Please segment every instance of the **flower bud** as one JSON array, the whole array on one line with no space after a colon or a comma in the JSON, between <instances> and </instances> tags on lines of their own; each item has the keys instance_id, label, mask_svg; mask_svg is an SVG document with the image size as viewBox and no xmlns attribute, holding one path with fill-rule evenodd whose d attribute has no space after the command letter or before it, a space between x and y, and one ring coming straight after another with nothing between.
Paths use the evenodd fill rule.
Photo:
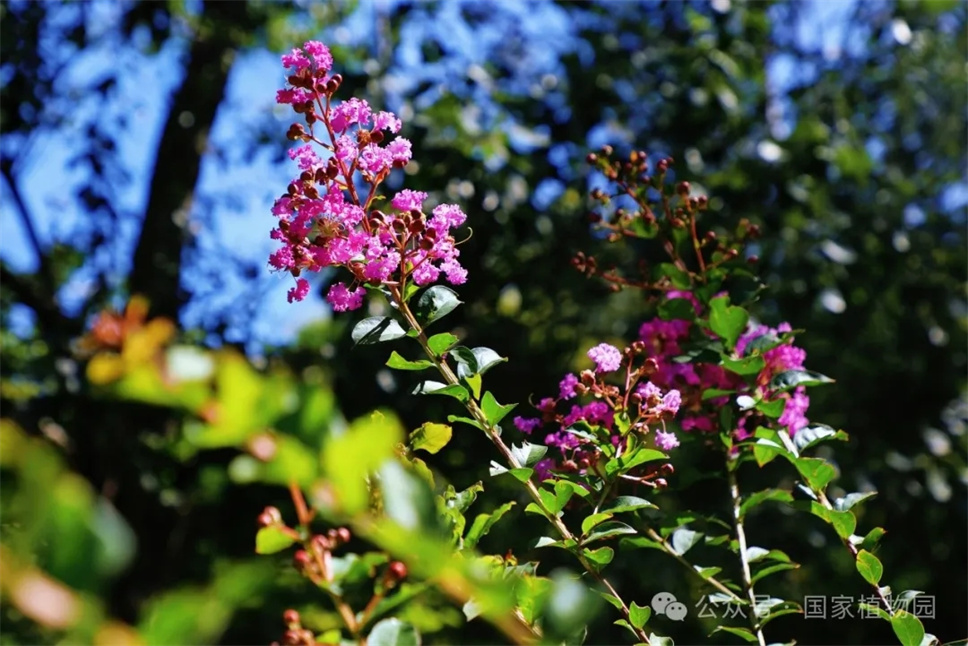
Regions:
<instances>
[{"instance_id":1,"label":"flower bud","mask_svg":"<svg viewBox=\"0 0 968 646\"><path fill-rule=\"evenodd\" d=\"M301 624L301 619L299 614L296 610L292 609L288 609L284 611L283 617L283 621L291 628L297 627Z\"/></svg>"},{"instance_id":2,"label":"flower bud","mask_svg":"<svg viewBox=\"0 0 968 646\"><path fill-rule=\"evenodd\" d=\"M315 551L321 554L330 551L333 547L332 541L329 537L321 535L313 535L311 542L312 547Z\"/></svg>"},{"instance_id":3,"label":"flower bud","mask_svg":"<svg viewBox=\"0 0 968 646\"><path fill-rule=\"evenodd\" d=\"M283 636L283 643L287 646L298 646L301 642L301 631L295 630L287 630Z\"/></svg>"},{"instance_id":4,"label":"flower bud","mask_svg":"<svg viewBox=\"0 0 968 646\"><path fill-rule=\"evenodd\" d=\"M691 188L689 182L681 181L676 185L676 191L679 196L684 198L688 196L690 192Z\"/></svg>"},{"instance_id":5,"label":"flower bud","mask_svg":"<svg viewBox=\"0 0 968 646\"><path fill-rule=\"evenodd\" d=\"M589 153L586 157L586 162L589 164L596 164L598 160L598 156L594 153Z\"/></svg>"},{"instance_id":6,"label":"flower bud","mask_svg":"<svg viewBox=\"0 0 968 646\"><path fill-rule=\"evenodd\" d=\"M754 264L758 262L759 259L757 255L752 255L747 258L747 262L750 264Z\"/></svg>"},{"instance_id":7,"label":"flower bud","mask_svg":"<svg viewBox=\"0 0 968 646\"><path fill-rule=\"evenodd\" d=\"M305 572L310 565L312 560L308 552L304 550L297 550L293 557L293 563L298 572Z\"/></svg>"},{"instance_id":8,"label":"flower bud","mask_svg":"<svg viewBox=\"0 0 968 646\"><path fill-rule=\"evenodd\" d=\"M388 569L385 575L385 583L389 586L394 585L405 578L408 573L406 565L399 561L392 561L389 565Z\"/></svg>"}]
</instances>

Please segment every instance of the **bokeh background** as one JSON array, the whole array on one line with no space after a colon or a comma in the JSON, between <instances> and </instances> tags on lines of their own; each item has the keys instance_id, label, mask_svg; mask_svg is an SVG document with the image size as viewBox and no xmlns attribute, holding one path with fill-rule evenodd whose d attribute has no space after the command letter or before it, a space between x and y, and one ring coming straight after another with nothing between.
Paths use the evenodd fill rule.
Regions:
<instances>
[{"instance_id":1,"label":"bokeh background","mask_svg":"<svg viewBox=\"0 0 968 646\"><path fill-rule=\"evenodd\" d=\"M270 206L293 172L285 152L289 115L273 103L284 78L277 56L311 37L327 42L345 79L343 90L400 113L415 161L390 182L462 204L475 234L461 250L471 280L458 291L466 304L447 320L459 333L512 359L492 372L492 389L502 402L549 394L593 342L631 337L649 312L639 293L614 294L570 269L569 260L578 249L629 262L589 234L585 154L606 143L676 158L676 175L711 197L709 217L726 228L747 217L765 233L756 251L769 288L754 311L764 323L792 322L811 368L836 378L836 385L812 391L811 419L846 430L852 439L833 453L843 491L879 490L863 511L861 526L888 528L879 554L893 590L918 589L936 598L936 617L924 626L945 641L968 636L966 307L966 17L968 5L959 1L672 2L535 2L11 2L0 4L0 274L2 466L0 643L132 642L136 630L147 643L266 643L279 637L283 608L326 606L280 559L253 555L254 520L266 503L288 509L284 489L247 471L236 447L266 429L309 436L383 405L395 409L410 428L453 412L446 403L409 397L410 383L385 369L383 349L352 348L347 331L364 312L332 318L320 296L331 276L318 276L311 299L292 307L284 302L292 278L268 272ZM109 398L87 376L77 342L100 310L123 307L132 293L150 299L151 315L175 321L180 344L212 349L251 386L222 393L231 408L253 395L296 402L275 418L239 426L232 442L200 441L190 416L176 407ZM750 519L749 535L808 564L777 585L790 598L867 594L835 536L813 519L775 511ZM775 621L776 632L801 644L891 643L890 629L868 619L809 620L794 616ZM484 477L493 450L481 435L462 433L430 463L443 479L463 488ZM620 587L673 592L696 603L699 593L677 565L649 552L612 575ZM432 643L474 643L498 639L491 629L452 610L416 617ZM539 521L522 516L496 527L481 547L541 560L545 568L569 563L528 546ZM705 643L711 625L691 614L668 631L680 643ZM595 644L625 641L604 615L591 627ZM482 510L515 493L494 481L477 503ZM687 492L695 500L723 495L699 485Z\"/></svg>"}]
</instances>

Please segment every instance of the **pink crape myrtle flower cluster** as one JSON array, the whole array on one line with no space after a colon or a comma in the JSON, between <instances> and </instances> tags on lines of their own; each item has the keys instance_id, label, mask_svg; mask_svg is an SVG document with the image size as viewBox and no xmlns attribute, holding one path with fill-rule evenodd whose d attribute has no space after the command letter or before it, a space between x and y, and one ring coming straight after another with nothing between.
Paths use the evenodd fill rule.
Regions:
<instances>
[{"instance_id":1,"label":"pink crape myrtle flower cluster","mask_svg":"<svg viewBox=\"0 0 968 646\"><path fill-rule=\"evenodd\" d=\"M644 437L650 437L656 448L667 452L679 445L676 435L666 429L665 423L675 417L681 405L681 395L676 389L662 389L653 382L643 380L655 372L656 364L650 359L640 360L647 350L644 343L637 341L623 351L605 342L590 349L586 355L595 363L595 370L584 370L578 375L568 374L560 381L558 398L544 398L536 405L542 417L515 417L513 423L519 431L531 435L541 429L545 431L544 443L555 450L558 455L541 460L534 466L539 479L544 479L553 471L586 473L596 458L596 447L585 438L568 431L578 422L607 429L613 446L620 447L623 438L616 424L616 415L625 413L629 421L629 431ZM586 404L572 403L567 413L558 412L559 405L584 397L593 399ZM610 383L609 376L617 372L621 386ZM624 377L620 372L624 364Z\"/></svg>"},{"instance_id":2,"label":"pink crape myrtle flower cluster","mask_svg":"<svg viewBox=\"0 0 968 646\"><path fill-rule=\"evenodd\" d=\"M774 376L786 371L803 369L806 356L806 351L789 343L783 343L762 353L765 363L756 380L756 389L759 395L772 398L769 385ZM806 415L810 402L805 386L799 386L791 392L781 394L787 400L782 414L777 422L787 430L788 434L792 437L801 429L808 425L809 421ZM762 325L754 327L737 341L736 351L741 357L750 342L765 335L777 336L793 331L789 323L781 323L775 329ZM750 433L747 427L751 414L746 414L740 419L737 432L739 439L745 439Z\"/></svg>"},{"instance_id":3,"label":"pink crape myrtle flower cluster","mask_svg":"<svg viewBox=\"0 0 968 646\"><path fill-rule=\"evenodd\" d=\"M620 444L620 436L615 427L615 415L624 411L631 418L632 429L646 435L651 433L656 449L668 451L680 445L678 438L664 423L676 417L682 431L716 431L719 424L719 410L739 394L754 394L767 400L782 397L786 402L778 423L792 436L809 423L806 416L809 400L803 385L788 393L772 393L769 386L773 377L785 371L803 369L806 352L787 341L764 352L764 366L751 389L741 377L720 366L708 363L675 361L686 353L684 347L689 341L693 323L687 320L653 319L640 327L638 340L624 351L603 342L587 352L596 369L583 371L580 376L569 374L560 381L558 398L543 398L536 406L542 417L514 417L514 425L523 433L532 435L542 428L545 432L544 443L560 453L561 459L549 457L535 465L539 477L545 477L552 471L576 471L583 474L594 457L594 450L586 440L568 430L579 421L609 429L614 447ZM775 329L756 325L737 340L736 355L741 358L751 341L765 335L778 336L792 330L785 322ZM744 411L732 432L736 440L747 439L755 427L757 411ZM573 404L567 414L557 412L560 404L588 394L595 398L585 405ZM606 383L605 376L620 370L626 364L624 388ZM699 304L690 292L669 291L668 298L687 298L698 310ZM735 394L703 399L704 392L710 389L731 391ZM632 365L639 354L648 357L638 370ZM639 383L646 376L647 382Z\"/></svg>"},{"instance_id":4,"label":"pink crape myrtle flower cluster","mask_svg":"<svg viewBox=\"0 0 968 646\"><path fill-rule=\"evenodd\" d=\"M427 193L405 189L396 193L385 210L372 208L377 198L376 189L394 169L403 168L411 160L411 142L396 136L403 124L392 112L374 112L366 101L354 98L336 104L333 98L342 81L341 75L330 75L333 59L327 47L318 41L310 41L281 58L288 73L287 86L276 94L276 102L290 106L306 123L293 123L287 136L304 144L288 152L302 173L289 184L287 192L275 201L272 211L279 223L270 236L284 245L270 255L269 264L275 269L288 271L298 280L287 296L290 302L303 299L309 292L309 282L300 275L304 271L317 272L328 267L346 267L354 277L350 285L340 282L332 285L325 297L335 311L353 310L363 305L364 284L402 287L409 280L421 286L437 281L442 273L451 284L463 284L468 274L458 261L459 251L452 231L463 224L467 217L457 205L440 204L428 218L423 211Z\"/></svg>"},{"instance_id":5,"label":"pink crape myrtle flower cluster","mask_svg":"<svg viewBox=\"0 0 968 646\"><path fill-rule=\"evenodd\" d=\"M756 379L756 393L749 393L745 381L739 376L718 365L700 362L676 362L676 358L684 354L683 347L689 340L693 324L686 320L667 320L655 319L644 323L639 329L639 339L646 343L658 368L650 378L659 388L676 388L682 395L682 415L679 421L681 430L714 431L719 427L719 408L729 404L730 396L726 395L703 400L703 393L710 389L734 391L740 394L756 394L772 399L768 386L774 376L788 370L802 369L806 355L805 351L787 342L764 352L765 365ZM779 422L791 436L809 423L805 415L810 402L803 386L790 393L781 394L787 401ZM741 358L752 340L767 334L777 335L791 331L789 324L782 324L775 329L759 326L753 328L738 339L736 351ZM735 430L736 439L741 440L749 436L751 431L746 428L754 413L748 411L740 419ZM698 309L698 303L690 292L669 291L668 298L687 298Z\"/></svg>"}]
</instances>

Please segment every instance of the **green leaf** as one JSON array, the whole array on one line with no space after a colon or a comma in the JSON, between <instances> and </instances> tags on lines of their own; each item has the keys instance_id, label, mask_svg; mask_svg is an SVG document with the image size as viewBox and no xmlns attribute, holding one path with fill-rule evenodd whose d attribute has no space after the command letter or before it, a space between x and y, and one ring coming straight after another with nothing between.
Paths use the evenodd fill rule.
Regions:
<instances>
[{"instance_id":1,"label":"green leaf","mask_svg":"<svg viewBox=\"0 0 968 646\"><path fill-rule=\"evenodd\" d=\"M883 566L877 557L865 550L860 550L857 556L856 567L861 576L869 583L876 586L879 582L883 573Z\"/></svg>"},{"instance_id":2,"label":"green leaf","mask_svg":"<svg viewBox=\"0 0 968 646\"><path fill-rule=\"evenodd\" d=\"M448 488L444 495L446 506L455 508L461 513L465 512L476 499L478 493L484 492L483 483L479 481L460 492L456 492L451 484Z\"/></svg>"},{"instance_id":3,"label":"green leaf","mask_svg":"<svg viewBox=\"0 0 968 646\"><path fill-rule=\"evenodd\" d=\"M441 356L459 340L457 336L449 333L442 333L431 336L428 340L428 345L437 357Z\"/></svg>"},{"instance_id":4,"label":"green leaf","mask_svg":"<svg viewBox=\"0 0 968 646\"><path fill-rule=\"evenodd\" d=\"M464 382L469 386L474 400L479 400L482 383L482 378L480 374L470 374L463 377Z\"/></svg>"},{"instance_id":5,"label":"green leaf","mask_svg":"<svg viewBox=\"0 0 968 646\"><path fill-rule=\"evenodd\" d=\"M873 551L886 532L882 527L876 527L871 530L868 533L864 538L861 544L861 548L868 551Z\"/></svg>"},{"instance_id":6,"label":"green leaf","mask_svg":"<svg viewBox=\"0 0 968 646\"><path fill-rule=\"evenodd\" d=\"M851 536L856 528L856 517L850 512L828 511L827 515L830 523L841 538L847 539Z\"/></svg>"},{"instance_id":7,"label":"green leaf","mask_svg":"<svg viewBox=\"0 0 968 646\"><path fill-rule=\"evenodd\" d=\"M322 461L326 472L335 489L338 502L346 513L353 514L366 508L368 501L367 476L394 454L394 446L402 441L404 432L400 422L391 414L385 415L379 412L354 420L344 434L329 439L324 445Z\"/></svg>"},{"instance_id":8,"label":"green leaf","mask_svg":"<svg viewBox=\"0 0 968 646\"><path fill-rule=\"evenodd\" d=\"M611 518L613 514L608 512L600 513L593 514L585 518L582 523L582 534L585 535L594 527L602 522Z\"/></svg>"},{"instance_id":9,"label":"green leaf","mask_svg":"<svg viewBox=\"0 0 968 646\"><path fill-rule=\"evenodd\" d=\"M824 460L819 458L806 458L800 457L793 460L795 466L801 475L811 488L817 491L823 491L829 483L836 475L836 470L831 464Z\"/></svg>"},{"instance_id":10,"label":"green leaf","mask_svg":"<svg viewBox=\"0 0 968 646\"><path fill-rule=\"evenodd\" d=\"M563 510L574 494L574 489L567 484L569 483L560 482L556 482L554 486L555 502L558 510Z\"/></svg>"},{"instance_id":11,"label":"green leaf","mask_svg":"<svg viewBox=\"0 0 968 646\"><path fill-rule=\"evenodd\" d=\"M663 300L658 307L658 314L660 319L665 320L675 320L679 319L686 320L694 320L696 316L695 308L689 300L684 298L671 299Z\"/></svg>"},{"instance_id":12,"label":"green leaf","mask_svg":"<svg viewBox=\"0 0 968 646\"><path fill-rule=\"evenodd\" d=\"M685 554L689 549L702 540L704 534L685 528L679 528L673 534L671 538L671 545L676 554L681 555Z\"/></svg>"},{"instance_id":13,"label":"green leaf","mask_svg":"<svg viewBox=\"0 0 968 646\"><path fill-rule=\"evenodd\" d=\"M432 362L426 359L414 361L405 360L397 351L392 351L391 355L386 364L390 368L401 370L412 370L410 371L422 370L433 366Z\"/></svg>"},{"instance_id":14,"label":"green leaf","mask_svg":"<svg viewBox=\"0 0 968 646\"><path fill-rule=\"evenodd\" d=\"M784 341L772 333L766 333L753 338L746 345L744 349L744 356L748 356L756 354L761 355L765 352L779 345Z\"/></svg>"},{"instance_id":15,"label":"green leaf","mask_svg":"<svg viewBox=\"0 0 968 646\"><path fill-rule=\"evenodd\" d=\"M443 527L442 517L439 513L433 493L426 481L420 478L412 471L405 468L400 462L393 460L386 460L378 471L381 485L380 491L386 516L403 529L435 532Z\"/></svg>"},{"instance_id":16,"label":"green leaf","mask_svg":"<svg viewBox=\"0 0 968 646\"><path fill-rule=\"evenodd\" d=\"M797 569L801 566L796 563L784 563L776 563L757 569L751 578L751 582L754 584L760 580L772 574L782 571Z\"/></svg>"},{"instance_id":17,"label":"green leaf","mask_svg":"<svg viewBox=\"0 0 968 646\"><path fill-rule=\"evenodd\" d=\"M811 447L823 442L834 439L844 441L848 439L847 434L842 431L837 431L826 425L819 424L806 427L798 430L793 439L794 444L801 453Z\"/></svg>"},{"instance_id":18,"label":"green leaf","mask_svg":"<svg viewBox=\"0 0 968 646\"><path fill-rule=\"evenodd\" d=\"M722 571L722 568L715 566L705 567L698 565L694 565L693 567L699 576L705 580L707 580Z\"/></svg>"},{"instance_id":19,"label":"green leaf","mask_svg":"<svg viewBox=\"0 0 968 646\"><path fill-rule=\"evenodd\" d=\"M506 515L516 503L512 501L502 505L490 514L484 513L477 516L467 533L464 540L464 546L468 549L473 549L478 543L503 516Z\"/></svg>"},{"instance_id":20,"label":"green leaf","mask_svg":"<svg viewBox=\"0 0 968 646\"><path fill-rule=\"evenodd\" d=\"M368 317L359 322L352 330L351 337L356 344L365 345L393 340L405 336L406 332L397 321L389 317Z\"/></svg>"},{"instance_id":21,"label":"green leaf","mask_svg":"<svg viewBox=\"0 0 968 646\"><path fill-rule=\"evenodd\" d=\"M596 596L581 581L564 574L556 574L552 576L552 585L544 610L542 622L545 643L560 643L586 626L597 611L600 604Z\"/></svg>"},{"instance_id":22,"label":"green leaf","mask_svg":"<svg viewBox=\"0 0 968 646\"><path fill-rule=\"evenodd\" d=\"M452 429L449 425L427 422L420 427L412 432L409 437L409 441L410 447L414 450L423 450L434 455L441 450L450 440L452 436Z\"/></svg>"},{"instance_id":23,"label":"green leaf","mask_svg":"<svg viewBox=\"0 0 968 646\"><path fill-rule=\"evenodd\" d=\"M644 499L633 496L619 496L606 505L601 511L613 514L638 510L639 509L649 508L656 509L656 505Z\"/></svg>"},{"instance_id":24,"label":"green leaf","mask_svg":"<svg viewBox=\"0 0 968 646\"><path fill-rule=\"evenodd\" d=\"M707 400L720 397L734 394L736 391L732 389L727 389L711 388L703 391L702 396L702 401L707 401Z\"/></svg>"},{"instance_id":25,"label":"green leaf","mask_svg":"<svg viewBox=\"0 0 968 646\"><path fill-rule=\"evenodd\" d=\"M640 606L633 601L630 606L630 618L633 626L640 629L644 627L648 621L651 615L651 608ZM676 299L680 301L684 299Z\"/></svg>"},{"instance_id":26,"label":"green leaf","mask_svg":"<svg viewBox=\"0 0 968 646\"><path fill-rule=\"evenodd\" d=\"M506 362L507 358L499 356L494 350L484 347L479 347L471 349L461 346L448 351L450 355L454 358L457 363L457 372L459 377L465 378L469 375L476 374L484 374L492 367L502 362Z\"/></svg>"},{"instance_id":27,"label":"green leaf","mask_svg":"<svg viewBox=\"0 0 968 646\"><path fill-rule=\"evenodd\" d=\"M460 422L474 427L481 430L484 430L484 427L476 420L467 417L455 415L449 415L447 419L449 422L454 423Z\"/></svg>"},{"instance_id":28,"label":"green leaf","mask_svg":"<svg viewBox=\"0 0 968 646\"><path fill-rule=\"evenodd\" d=\"M691 280L688 272L671 263L660 263L654 266L652 273L652 278L657 281L663 278L668 278L672 285L679 289L689 289L691 286ZM679 299L684 300L688 303L687 299Z\"/></svg>"},{"instance_id":29,"label":"green leaf","mask_svg":"<svg viewBox=\"0 0 968 646\"><path fill-rule=\"evenodd\" d=\"M735 359L728 357L722 358L722 366L733 373L743 376L754 375L759 374L765 366L765 361L762 356L758 356L745 357L741 359Z\"/></svg>"},{"instance_id":30,"label":"green leaf","mask_svg":"<svg viewBox=\"0 0 968 646\"><path fill-rule=\"evenodd\" d=\"M555 484L556 488L561 487L567 487L571 489L574 495L577 495L582 498L588 498L592 493L585 487L580 484L567 480L558 480Z\"/></svg>"},{"instance_id":31,"label":"green leaf","mask_svg":"<svg viewBox=\"0 0 968 646\"><path fill-rule=\"evenodd\" d=\"M878 617L887 621L891 621L891 616L883 609L879 606L865 603L859 603L859 609L863 611L877 615Z\"/></svg>"},{"instance_id":32,"label":"green leaf","mask_svg":"<svg viewBox=\"0 0 968 646\"><path fill-rule=\"evenodd\" d=\"M891 619L891 624L894 631L903 646L920 646L925 633L923 626L918 618L912 614L904 610L897 610Z\"/></svg>"},{"instance_id":33,"label":"green leaf","mask_svg":"<svg viewBox=\"0 0 968 646\"><path fill-rule=\"evenodd\" d=\"M507 473L511 474L514 477L521 482L527 482L533 474L533 469L529 468L515 468L510 470L494 461L491 461L490 465L489 474L493 476L501 475Z\"/></svg>"},{"instance_id":34,"label":"green leaf","mask_svg":"<svg viewBox=\"0 0 968 646\"><path fill-rule=\"evenodd\" d=\"M609 563L610 563L614 556L614 550L610 547L601 547L593 550L587 549L583 550L583 553L586 558L600 569Z\"/></svg>"},{"instance_id":35,"label":"green leaf","mask_svg":"<svg viewBox=\"0 0 968 646\"><path fill-rule=\"evenodd\" d=\"M737 627L723 626L718 626L709 634L711 635L720 632L725 632L739 637L750 643L756 642L757 638L749 629Z\"/></svg>"},{"instance_id":36,"label":"green leaf","mask_svg":"<svg viewBox=\"0 0 968 646\"><path fill-rule=\"evenodd\" d=\"M769 388L778 391L784 391L791 390L799 386L813 386L832 383L835 381L826 376L816 372L799 369L783 371L775 376L770 381Z\"/></svg>"},{"instance_id":37,"label":"green leaf","mask_svg":"<svg viewBox=\"0 0 968 646\"><path fill-rule=\"evenodd\" d=\"M626 473L637 466L650 461L668 459L668 455L658 450L642 448L638 448L620 457L608 460L605 466L605 471L607 476L611 476Z\"/></svg>"},{"instance_id":38,"label":"green leaf","mask_svg":"<svg viewBox=\"0 0 968 646\"><path fill-rule=\"evenodd\" d=\"M531 467L544 457L548 450L548 446L532 444L528 442L523 442L521 446L512 445L511 452L516 461L523 467Z\"/></svg>"},{"instance_id":39,"label":"green leaf","mask_svg":"<svg viewBox=\"0 0 968 646\"><path fill-rule=\"evenodd\" d=\"M729 305L729 299L726 295L711 299L710 304L711 311L709 317L710 328L720 337L724 340L729 348L735 347L736 342L746 327L750 316L743 308Z\"/></svg>"},{"instance_id":40,"label":"green leaf","mask_svg":"<svg viewBox=\"0 0 968 646\"><path fill-rule=\"evenodd\" d=\"M771 401L761 401L756 404L756 409L771 419L776 419L781 417L786 407L787 400L783 399L779 399Z\"/></svg>"},{"instance_id":41,"label":"green leaf","mask_svg":"<svg viewBox=\"0 0 968 646\"><path fill-rule=\"evenodd\" d=\"M637 533L633 528L626 524L618 521L608 521L596 527L583 541L584 544L589 544L597 541L624 535L633 535Z\"/></svg>"},{"instance_id":42,"label":"green leaf","mask_svg":"<svg viewBox=\"0 0 968 646\"><path fill-rule=\"evenodd\" d=\"M740 518L742 519L750 510L766 501L793 502L793 495L788 491L780 489L767 489L750 494L740 505Z\"/></svg>"},{"instance_id":43,"label":"green leaf","mask_svg":"<svg viewBox=\"0 0 968 646\"><path fill-rule=\"evenodd\" d=\"M409 583L403 583L397 587L394 593L390 596L380 601L374 609L368 620L370 624L399 607L407 603L415 597L427 591L432 586L428 583L413 584ZM328 640L317 638L317 643L321 644L330 643ZM337 643L340 641L337 630L337 636L331 641Z\"/></svg>"},{"instance_id":44,"label":"green leaf","mask_svg":"<svg viewBox=\"0 0 968 646\"><path fill-rule=\"evenodd\" d=\"M259 528L256 537L256 553L264 555L276 553L281 551L289 547L295 543L295 539L287 533L281 527L271 526Z\"/></svg>"},{"instance_id":45,"label":"green leaf","mask_svg":"<svg viewBox=\"0 0 968 646\"><path fill-rule=\"evenodd\" d=\"M426 394L444 395L452 397L462 402L466 402L469 398L469 394L466 389L458 384L449 385L436 381L428 380L418 384L416 388L411 393L415 395Z\"/></svg>"},{"instance_id":46,"label":"green leaf","mask_svg":"<svg viewBox=\"0 0 968 646\"><path fill-rule=\"evenodd\" d=\"M440 285L434 285L421 294L413 310L416 317L422 324L426 325L440 319L455 309L461 302L454 291L447 287Z\"/></svg>"},{"instance_id":47,"label":"green leaf","mask_svg":"<svg viewBox=\"0 0 968 646\"><path fill-rule=\"evenodd\" d=\"M858 504L869 498L876 496L878 492L866 492L864 493L852 493L842 498L837 498L833 505L837 511L847 511Z\"/></svg>"},{"instance_id":48,"label":"green leaf","mask_svg":"<svg viewBox=\"0 0 968 646\"><path fill-rule=\"evenodd\" d=\"M414 626L395 618L383 619L375 625L367 638L367 646L420 646L420 637Z\"/></svg>"},{"instance_id":49,"label":"green leaf","mask_svg":"<svg viewBox=\"0 0 968 646\"><path fill-rule=\"evenodd\" d=\"M490 391L486 391L481 402L481 408L490 424L495 425L499 424L501 420L517 406L517 404L500 405Z\"/></svg>"},{"instance_id":50,"label":"green leaf","mask_svg":"<svg viewBox=\"0 0 968 646\"><path fill-rule=\"evenodd\" d=\"M779 455L789 457L789 452L785 447L770 439L764 438L758 438L753 445L753 451L756 462L761 467L767 464Z\"/></svg>"}]
</instances>

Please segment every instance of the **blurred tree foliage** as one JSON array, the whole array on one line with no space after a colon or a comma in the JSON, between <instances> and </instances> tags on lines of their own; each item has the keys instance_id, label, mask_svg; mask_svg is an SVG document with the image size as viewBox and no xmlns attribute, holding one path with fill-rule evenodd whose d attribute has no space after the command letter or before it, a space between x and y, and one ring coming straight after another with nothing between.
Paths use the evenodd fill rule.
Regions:
<instances>
[{"instance_id":1,"label":"blurred tree foliage","mask_svg":"<svg viewBox=\"0 0 968 646\"><path fill-rule=\"evenodd\" d=\"M579 248L626 266L635 259L599 248L587 232L583 159L588 149L606 143L675 156L677 173L710 195L712 216L728 228L745 216L765 233L758 260L770 286L758 312L765 323L792 322L811 367L837 378L839 384L815 394L810 417L848 430L853 440L836 455L850 491L872 486L882 493L864 512L890 532L879 556L899 586L937 595L937 619L925 626L943 638L963 636L966 589L966 307L965 276L966 4L941 2L851 3L839 48L808 46L800 36L810 4L695 2L498 4L424 3L373 6L219 2L117 5L121 19L108 30L99 26L104 4L3 3L0 8L3 217L19 220L36 257L34 272L17 272L4 252L0 262L3 363L0 369L5 444L11 441L72 484L43 490L23 480L25 465L3 458L3 547L43 570L133 626L168 602L173 622L197 612L193 599L236 575L246 581L248 595L214 612L219 620L167 634L167 641L266 642L275 637L281 608L304 601L306 592L265 575L252 557L252 519L266 503L284 505L282 491L264 486L236 487L226 476L235 451L186 452L180 417L166 408L104 401L92 395L73 345L93 313L133 292L147 296L155 314L176 318L191 296L185 265L207 270L180 213L205 202L196 192L209 130L223 104L235 54L254 48L284 49L360 14L372 20L365 39L333 49L347 79L344 97L360 92L403 112L416 154L406 185L465 205L474 234L461 253L472 279L462 290L456 331L511 358L494 390L501 402L548 393L590 342L634 333L649 309L632 294L613 294L569 269L570 258ZM352 348L347 332L353 316L307 328L293 347L268 349L266 355L291 367L308 389L334 387L339 409L349 418L384 404L397 410L408 427L446 415L446 403L414 398L382 368L382 353ZM79 83L70 73L72 62L89 51L151 54L174 47L181 67L148 177L132 177L118 151L131 128L117 73ZM81 181L76 197L78 229L56 237L37 229L21 177L44 156L34 143L53 136L70 142ZM799 518L778 514L751 520L749 531L764 542L793 541L792 557L815 564L787 581L798 594L860 595L850 564L835 554L817 559L829 539ZM36 555L16 534L40 522L17 512L22 505L67 506L91 520L57 527L74 551ZM431 464L459 488L483 477L486 439L465 432ZM880 643L890 639L862 621L786 620L801 643ZM625 577L653 576L655 589L687 593L680 573L649 553ZM49 641L57 632L39 632L4 595L4 641ZM498 527L487 541L528 554L524 517L516 527ZM106 540L128 540L137 537L128 557L106 565L92 556ZM134 182L149 194L142 213L118 208L115 193ZM64 287L81 275L93 285L80 308L63 306ZM281 150L283 126L269 119L250 144ZM439 632L444 643L484 639L472 624ZM239 264L227 253L215 269L255 277L263 267ZM207 333L224 336L229 316L212 304ZM682 628L682 641L702 640L704 625L694 619ZM28 307L33 329L13 333L12 322ZM621 639L606 623L593 631L606 643ZM74 109L81 95L94 110ZM118 231L137 230L132 245Z\"/></svg>"}]
</instances>

